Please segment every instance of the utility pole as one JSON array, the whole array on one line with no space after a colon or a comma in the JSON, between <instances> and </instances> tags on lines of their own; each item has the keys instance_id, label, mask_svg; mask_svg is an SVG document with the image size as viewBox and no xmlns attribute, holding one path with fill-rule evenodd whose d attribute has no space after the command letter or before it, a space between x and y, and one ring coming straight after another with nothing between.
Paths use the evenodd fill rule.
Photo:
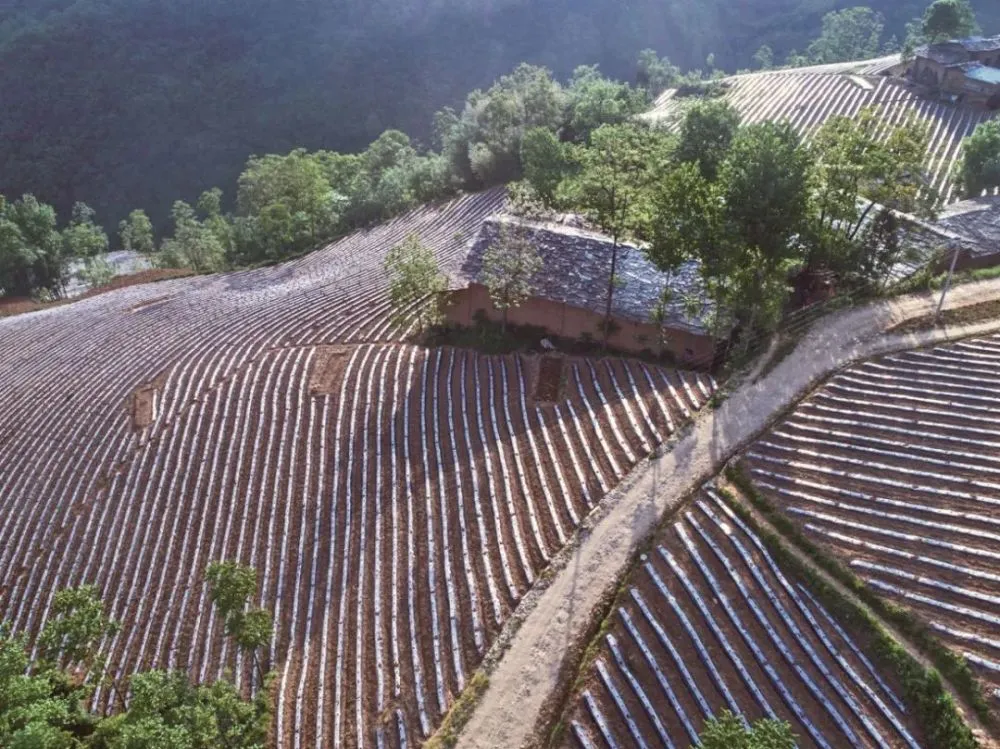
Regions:
<instances>
[{"instance_id":1,"label":"utility pole","mask_svg":"<svg viewBox=\"0 0 1000 749\"><path fill-rule=\"evenodd\" d=\"M950 288L955 268L956 267L960 251L960 246L956 244L955 250L950 267L935 314L934 319L935 325L938 322L945 300L947 294Z\"/></svg>"}]
</instances>

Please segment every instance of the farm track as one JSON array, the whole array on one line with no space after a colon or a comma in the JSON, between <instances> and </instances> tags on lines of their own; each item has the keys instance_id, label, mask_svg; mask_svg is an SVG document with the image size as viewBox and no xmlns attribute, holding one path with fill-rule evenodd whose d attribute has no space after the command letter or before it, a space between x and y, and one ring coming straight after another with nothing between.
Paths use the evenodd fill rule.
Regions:
<instances>
[{"instance_id":1,"label":"farm track","mask_svg":"<svg viewBox=\"0 0 1000 749\"><path fill-rule=\"evenodd\" d=\"M1000 418L996 414L1000 399L1000 336L888 356L860 364L833 378L751 448L744 463L754 483L812 538L838 555L877 592L918 613L944 642L965 656L996 699L1000 698L1000 523Z\"/></svg>"},{"instance_id":2,"label":"farm track","mask_svg":"<svg viewBox=\"0 0 1000 749\"><path fill-rule=\"evenodd\" d=\"M724 96L741 114L745 123L757 123L772 120L788 120L807 141L829 119L836 116L853 116L866 107L882 108L885 136L891 126L902 124L909 116L916 116L928 122L931 130L931 142L925 165L932 185L945 205L961 199L961 186L953 178L960 159L963 139L973 133L978 124L993 118L995 114L966 106L935 101L922 97L902 82L882 76L849 75L832 66L828 71L813 69L765 72L735 76L725 79L729 86ZM654 119L670 119L681 112L684 99L674 97L672 92L666 92L648 116Z\"/></svg>"},{"instance_id":3,"label":"farm track","mask_svg":"<svg viewBox=\"0 0 1000 749\"><path fill-rule=\"evenodd\" d=\"M527 357L489 357L452 349L425 350L401 343L409 329L389 323L382 257L412 232L435 249L444 268L457 266L483 219L502 207L503 193L493 191L417 212L288 264L268 269L131 287L60 308L0 321L0 348L9 353L0 370L0 618L33 635L44 625L55 591L70 585L94 583L122 629L102 644L112 675L123 676L137 668L178 668L209 681L230 670L247 694L257 689L250 664L226 643L201 580L212 560L237 559L258 570L259 603L274 614L271 666L277 674L276 734L279 746L412 746L433 731L473 673L515 607L601 498L641 459L703 406L716 387L710 378L623 361L569 359L565 400L535 405ZM117 697L102 689L93 698L94 708L108 711Z\"/></svg>"},{"instance_id":4,"label":"farm track","mask_svg":"<svg viewBox=\"0 0 1000 749\"><path fill-rule=\"evenodd\" d=\"M631 576L624 595L570 715L565 745L580 747L684 747L696 742L708 718L726 709L751 721L765 717L789 721L801 746L918 747L911 717L906 715L896 688L886 683L856 643L806 590L785 575L760 540L710 488L697 495L690 509L660 535Z\"/></svg>"}]
</instances>

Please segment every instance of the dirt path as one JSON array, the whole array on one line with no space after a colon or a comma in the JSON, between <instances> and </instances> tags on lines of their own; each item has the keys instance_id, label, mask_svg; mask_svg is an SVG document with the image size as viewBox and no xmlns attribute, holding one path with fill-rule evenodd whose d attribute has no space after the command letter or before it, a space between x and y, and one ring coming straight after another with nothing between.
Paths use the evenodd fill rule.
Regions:
<instances>
[{"instance_id":1,"label":"dirt path","mask_svg":"<svg viewBox=\"0 0 1000 749\"><path fill-rule=\"evenodd\" d=\"M591 623L593 610L618 583L635 549L651 533L664 513L678 505L693 489L715 474L728 459L755 438L776 417L833 372L861 359L949 340L1000 331L1000 321L886 336L884 331L904 321L934 312L938 297L921 294L843 312L817 324L793 352L761 381L745 386L733 393L718 410L704 412L670 452L639 465L624 492L615 492L606 499L606 515L584 537L546 589L528 605L532 606L490 677L490 685L458 740L462 749L516 748L531 744L546 701L557 689L565 653L580 641ZM953 289L946 310L1000 298L1000 278Z\"/></svg>"}]
</instances>

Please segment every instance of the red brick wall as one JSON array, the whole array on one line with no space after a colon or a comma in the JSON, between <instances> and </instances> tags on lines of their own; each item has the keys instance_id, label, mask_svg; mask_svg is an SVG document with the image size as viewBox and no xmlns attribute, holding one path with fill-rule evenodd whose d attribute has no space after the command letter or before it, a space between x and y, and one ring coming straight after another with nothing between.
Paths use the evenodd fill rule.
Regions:
<instances>
[{"instance_id":1,"label":"red brick wall","mask_svg":"<svg viewBox=\"0 0 1000 749\"><path fill-rule=\"evenodd\" d=\"M520 307L509 310L508 319L511 324L538 326L557 336L572 339L581 339L587 332L597 341L603 340L599 326L604 316L587 310L533 296ZM493 306L486 287L474 283L469 288L453 292L448 312L449 322L464 326L473 326L477 311L482 310L490 320L500 321L501 315ZM710 366L714 348L713 340L708 336L694 334L684 330L669 330L665 347L679 362L706 368ZM660 332L656 325L614 318L620 329L609 338L609 345L622 351L639 352L645 349L657 351Z\"/></svg>"}]
</instances>

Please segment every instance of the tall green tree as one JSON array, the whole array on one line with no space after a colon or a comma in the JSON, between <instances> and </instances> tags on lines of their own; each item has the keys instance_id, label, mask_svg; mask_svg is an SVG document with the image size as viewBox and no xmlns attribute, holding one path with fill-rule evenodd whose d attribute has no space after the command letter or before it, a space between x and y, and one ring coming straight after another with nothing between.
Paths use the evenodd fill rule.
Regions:
<instances>
[{"instance_id":1,"label":"tall green tree","mask_svg":"<svg viewBox=\"0 0 1000 749\"><path fill-rule=\"evenodd\" d=\"M544 202L549 205L554 204L557 189L572 169L571 153L568 145L561 142L554 132L545 128L534 128L526 133L522 145L522 157L525 178Z\"/></svg>"},{"instance_id":2,"label":"tall green tree","mask_svg":"<svg viewBox=\"0 0 1000 749\"><path fill-rule=\"evenodd\" d=\"M707 721L697 744L703 749L793 749L796 745L796 737L788 723L771 719L762 719L749 726L743 720L727 710Z\"/></svg>"},{"instance_id":3,"label":"tall green tree","mask_svg":"<svg viewBox=\"0 0 1000 749\"><path fill-rule=\"evenodd\" d=\"M519 306L530 297L534 290L533 279L543 267L542 260L535 245L522 231L505 224L501 226L497 239L484 252L482 276L489 293L494 307L502 313L502 332L506 333L509 310Z\"/></svg>"},{"instance_id":4,"label":"tall green tree","mask_svg":"<svg viewBox=\"0 0 1000 749\"><path fill-rule=\"evenodd\" d=\"M648 103L645 93L626 84L603 77L596 66L577 66L567 91L569 102L567 125L573 140L586 141L594 130L603 125L619 124L646 109Z\"/></svg>"},{"instance_id":5,"label":"tall green tree","mask_svg":"<svg viewBox=\"0 0 1000 749\"><path fill-rule=\"evenodd\" d=\"M823 64L867 59L875 57L881 52L881 40L885 25L884 16L868 7L858 6L828 13L823 18L821 35L809 45L808 56L815 63Z\"/></svg>"},{"instance_id":6,"label":"tall green tree","mask_svg":"<svg viewBox=\"0 0 1000 749\"><path fill-rule=\"evenodd\" d=\"M56 212L52 207L39 201L32 195L28 194L10 204L0 196L0 289L5 294L15 296L28 296L40 291L56 295L62 293L70 257L61 233L58 229Z\"/></svg>"},{"instance_id":7,"label":"tall green tree","mask_svg":"<svg viewBox=\"0 0 1000 749\"><path fill-rule=\"evenodd\" d=\"M444 315L445 292L448 286L448 280L441 271L432 249L422 244L419 237L415 234L409 236L402 244L390 250L383 265L389 279L389 290L393 319L397 326L405 329L414 318L422 331L443 321Z\"/></svg>"},{"instance_id":8,"label":"tall green tree","mask_svg":"<svg viewBox=\"0 0 1000 749\"><path fill-rule=\"evenodd\" d=\"M740 242L758 253L760 261L771 269L793 255L792 238L800 232L807 216L811 159L791 124L767 122L746 126L739 132L720 171L720 177L727 214Z\"/></svg>"},{"instance_id":9,"label":"tall green tree","mask_svg":"<svg viewBox=\"0 0 1000 749\"><path fill-rule=\"evenodd\" d=\"M251 702L243 699L234 685L224 681L198 686L191 684L186 673L147 672L129 675L120 684L105 679L104 660L99 654L100 643L117 631L118 625L109 619L93 585L56 592L48 618L36 642L35 657L27 637L13 634L9 625L0 622L0 746L14 749L265 749L271 714L269 692L263 688ZM87 706L97 686L107 684L117 695L117 711L109 716L89 712Z\"/></svg>"},{"instance_id":10,"label":"tall green tree","mask_svg":"<svg viewBox=\"0 0 1000 749\"><path fill-rule=\"evenodd\" d=\"M107 252L109 245L109 241L106 233L95 221L95 212L84 203L79 202L74 205L70 221L62 234L65 247L65 253L68 257L91 258Z\"/></svg>"},{"instance_id":11,"label":"tall green tree","mask_svg":"<svg viewBox=\"0 0 1000 749\"><path fill-rule=\"evenodd\" d=\"M220 614L226 631L240 649L251 657L262 687L266 678L261 663L261 651L268 646L272 632L272 624L270 614L263 610L251 606L251 601L257 590L257 571L233 561L223 561L210 563L205 573L210 598Z\"/></svg>"},{"instance_id":12,"label":"tall green tree","mask_svg":"<svg viewBox=\"0 0 1000 749\"><path fill-rule=\"evenodd\" d=\"M865 283L885 280L866 275L862 269L882 267L870 254L875 237L889 237L885 232L866 233L870 221L884 209L899 211L930 219L936 214L937 195L924 174L924 165L930 146L930 129L925 121L914 117L886 127L884 114L869 107L851 118L839 117L828 120L815 135L809 146L814 161L811 215L803 236L809 247L808 263L811 268L824 267ZM881 257L897 253L887 245L876 253ZM884 227L887 218L879 221Z\"/></svg>"},{"instance_id":13,"label":"tall green tree","mask_svg":"<svg viewBox=\"0 0 1000 749\"><path fill-rule=\"evenodd\" d=\"M152 223L145 211L138 209L132 211L127 218L119 223L119 235L122 247L124 250L143 254L151 254L155 249L155 235Z\"/></svg>"},{"instance_id":14,"label":"tall green tree","mask_svg":"<svg viewBox=\"0 0 1000 749\"><path fill-rule=\"evenodd\" d=\"M968 0L935 0L927 9L923 17L922 35L932 43L971 36L979 31L979 26L973 9Z\"/></svg>"},{"instance_id":15,"label":"tall green tree","mask_svg":"<svg viewBox=\"0 0 1000 749\"><path fill-rule=\"evenodd\" d=\"M173 236L164 240L157 260L159 264L165 267L188 268L200 273L221 271L226 265L226 246L211 226L200 221L194 208L183 201L177 201L172 212L175 228Z\"/></svg>"},{"instance_id":16,"label":"tall green tree","mask_svg":"<svg viewBox=\"0 0 1000 749\"><path fill-rule=\"evenodd\" d=\"M660 58L653 49L645 49L640 52L637 65L636 85L647 92L647 98L651 102L667 89L675 86L680 82L681 76L680 68L672 64L667 57Z\"/></svg>"},{"instance_id":17,"label":"tall green tree","mask_svg":"<svg viewBox=\"0 0 1000 749\"><path fill-rule=\"evenodd\" d=\"M693 163L698 166L703 177L713 182L717 177L719 167L725 159L740 126L740 115L731 104L724 100L697 101L685 112L680 128L680 133L676 156L679 161Z\"/></svg>"},{"instance_id":18,"label":"tall green tree","mask_svg":"<svg viewBox=\"0 0 1000 749\"><path fill-rule=\"evenodd\" d=\"M1000 188L1000 120L990 120L979 125L971 136L967 138L963 146L963 156L961 166L962 179L967 197L977 197L985 191Z\"/></svg>"},{"instance_id":19,"label":"tall green tree","mask_svg":"<svg viewBox=\"0 0 1000 749\"><path fill-rule=\"evenodd\" d=\"M774 65L774 54L772 49L768 44L763 44L752 57L755 69L762 70L770 70Z\"/></svg>"},{"instance_id":20,"label":"tall green tree","mask_svg":"<svg viewBox=\"0 0 1000 749\"><path fill-rule=\"evenodd\" d=\"M650 190L656 176L668 159L667 140L664 134L635 123L605 125L593 132L589 146L578 149L579 173L571 178L565 188L571 202L579 208L612 239L603 328L605 346L611 331L613 298L618 279L618 266L623 240L637 234L644 223L649 206Z\"/></svg>"},{"instance_id":21,"label":"tall green tree","mask_svg":"<svg viewBox=\"0 0 1000 749\"><path fill-rule=\"evenodd\" d=\"M447 110L436 115L435 129L445 155L462 184L470 189L517 180L521 175L521 154L524 135L531 129L541 127L557 132L564 124L567 101L566 92L547 69L522 63L511 73L501 77L488 91L476 90L469 95L461 115Z\"/></svg>"}]
</instances>

